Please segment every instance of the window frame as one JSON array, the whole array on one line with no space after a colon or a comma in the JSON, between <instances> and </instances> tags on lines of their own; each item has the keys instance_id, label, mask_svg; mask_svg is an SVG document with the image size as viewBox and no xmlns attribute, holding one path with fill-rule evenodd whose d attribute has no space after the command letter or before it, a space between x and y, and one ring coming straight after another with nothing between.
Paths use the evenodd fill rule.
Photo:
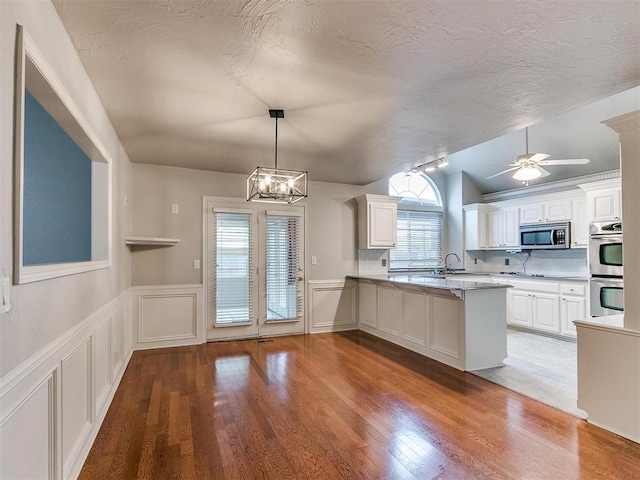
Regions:
<instances>
[{"instance_id":1,"label":"window frame","mask_svg":"<svg viewBox=\"0 0 640 480\"><path fill-rule=\"evenodd\" d=\"M441 194L434 180L424 173L414 175L419 175L430 185L434 192L437 204L430 203L426 204L422 203L418 203L414 201L405 203L401 199L397 206L398 213L402 211L409 211L432 212L440 213L441 217L441 222L442 228L440 236L440 250L438 259L436 263L437 265L441 264L444 244L444 212L444 208ZM422 271L434 268L433 266L420 266L410 267L393 265L392 252L396 249L391 249L389 253L389 272L410 271ZM399 194L395 192L396 188L391 186L392 176L389 180L389 190L394 189L393 195L408 199L421 198L417 195L409 197L403 197L401 191ZM397 232L401 230L396 225Z\"/></svg>"}]
</instances>

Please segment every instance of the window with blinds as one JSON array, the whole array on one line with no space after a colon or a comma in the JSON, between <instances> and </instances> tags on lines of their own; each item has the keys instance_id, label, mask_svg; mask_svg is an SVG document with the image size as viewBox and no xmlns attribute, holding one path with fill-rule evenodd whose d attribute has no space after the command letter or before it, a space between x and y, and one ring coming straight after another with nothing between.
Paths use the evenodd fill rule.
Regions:
<instances>
[{"instance_id":1,"label":"window with blinds","mask_svg":"<svg viewBox=\"0 0 640 480\"><path fill-rule=\"evenodd\" d=\"M215 293L215 325L232 325L253 322L252 287L251 275L252 271L252 215L248 213L237 213L215 212Z\"/></svg>"},{"instance_id":2,"label":"window with blinds","mask_svg":"<svg viewBox=\"0 0 640 480\"><path fill-rule=\"evenodd\" d=\"M442 212L438 211L410 210L397 209L397 245L395 249L390 250L390 269L404 268L434 267L440 264L442 256L442 233L443 229Z\"/></svg>"},{"instance_id":3,"label":"window with blinds","mask_svg":"<svg viewBox=\"0 0 640 480\"><path fill-rule=\"evenodd\" d=\"M265 280L266 298L266 320L273 322L296 319L300 317L301 303L301 294L298 281L299 253L299 225L300 217L295 216L277 215L268 214L266 218L266 233L265 246L266 276Z\"/></svg>"}]
</instances>

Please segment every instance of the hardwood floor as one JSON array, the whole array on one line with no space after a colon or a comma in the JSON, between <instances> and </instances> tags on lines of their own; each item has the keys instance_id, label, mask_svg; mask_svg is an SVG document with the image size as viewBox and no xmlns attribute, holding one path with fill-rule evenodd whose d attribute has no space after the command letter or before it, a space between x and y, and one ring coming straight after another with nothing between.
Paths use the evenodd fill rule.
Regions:
<instances>
[{"instance_id":1,"label":"hardwood floor","mask_svg":"<svg viewBox=\"0 0 640 480\"><path fill-rule=\"evenodd\" d=\"M135 352L79 478L84 479L177 478L218 479L512 479L640 479L640 445L486 381L359 332L275 338L270 344L242 341Z\"/></svg>"}]
</instances>

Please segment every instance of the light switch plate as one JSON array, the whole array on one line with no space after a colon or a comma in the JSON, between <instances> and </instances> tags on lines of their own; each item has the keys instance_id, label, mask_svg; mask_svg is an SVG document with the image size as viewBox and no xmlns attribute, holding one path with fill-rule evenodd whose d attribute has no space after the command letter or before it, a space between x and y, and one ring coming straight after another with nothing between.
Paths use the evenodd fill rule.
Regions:
<instances>
[{"instance_id":1,"label":"light switch plate","mask_svg":"<svg viewBox=\"0 0 640 480\"><path fill-rule=\"evenodd\" d=\"M179 205L177 204L172 204L172 213L176 214L179 213Z\"/></svg>"},{"instance_id":2,"label":"light switch plate","mask_svg":"<svg viewBox=\"0 0 640 480\"><path fill-rule=\"evenodd\" d=\"M312 265L316 265L317 263L317 257L315 256L311 256L311 263Z\"/></svg>"},{"instance_id":3,"label":"light switch plate","mask_svg":"<svg viewBox=\"0 0 640 480\"><path fill-rule=\"evenodd\" d=\"M0 300L1 300L0 307L0 313L6 313L10 311L10 282L9 278L4 277L1 281L1 285Z\"/></svg>"},{"instance_id":4,"label":"light switch plate","mask_svg":"<svg viewBox=\"0 0 640 480\"><path fill-rule=\"evenodd\" d=\"M200 261L199 259L195 259L193 262L193 268L196 269L200 269Z\"/></svg>"}]
</instances>

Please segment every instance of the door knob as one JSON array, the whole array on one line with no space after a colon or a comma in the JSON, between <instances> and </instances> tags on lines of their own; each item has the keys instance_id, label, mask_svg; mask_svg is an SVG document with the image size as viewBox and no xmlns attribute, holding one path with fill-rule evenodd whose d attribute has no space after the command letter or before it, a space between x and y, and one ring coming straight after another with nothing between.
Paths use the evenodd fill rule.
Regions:
<instances>
[{"instance_id":1,"label":"door knob","mask_svg":"<svg viewBox=\"0 0 640 480\"><path fill-rule=\"evenodd\" d=\"M303 281L303 277L302 276L298 276L298 281Z\"/></svg>"}]
</instances>

